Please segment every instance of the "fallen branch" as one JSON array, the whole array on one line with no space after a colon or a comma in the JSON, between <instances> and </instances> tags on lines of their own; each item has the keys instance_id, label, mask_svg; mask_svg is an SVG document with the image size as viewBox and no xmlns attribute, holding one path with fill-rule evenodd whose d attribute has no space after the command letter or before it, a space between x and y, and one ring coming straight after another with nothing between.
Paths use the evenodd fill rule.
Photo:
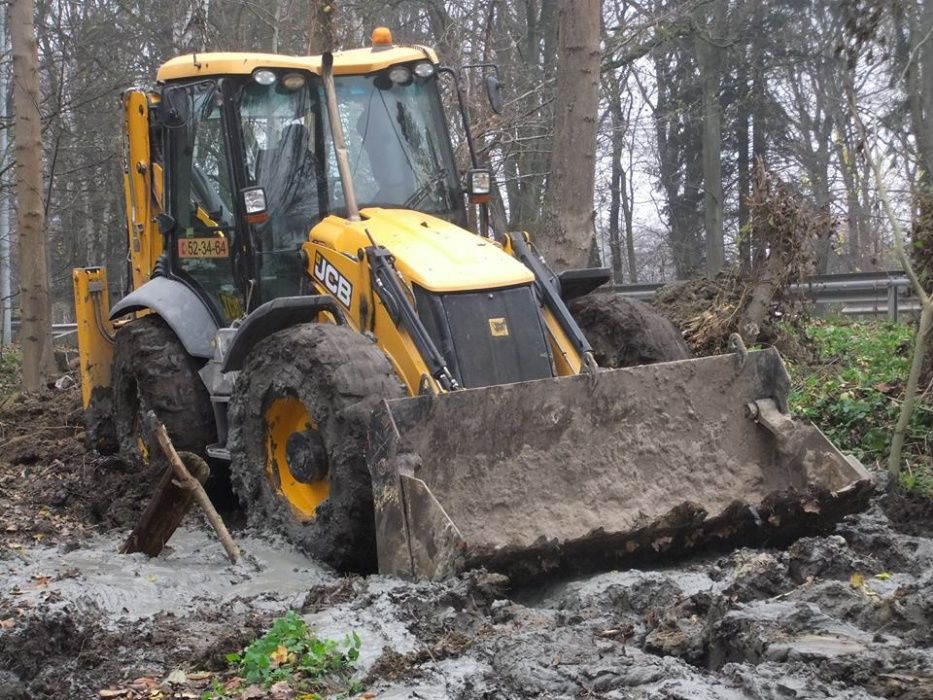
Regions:
<instances>
[{"instance_id":1,"label":"fallen branch","mask_svg":"<svg viewBox=\"0 0 933 700\"><path fill-rule=\"evenodd\" d=\"M221 517L214 507L200 482L192 476L174 448L165 428L158 420L153 412L149 411L146 417L149 428L165 454L182 487L192 490L195 499L202 509L211 525L217 534L231 562L236 563L240 555L239 550L228 531Z\"/></svg>"}]
</instances>

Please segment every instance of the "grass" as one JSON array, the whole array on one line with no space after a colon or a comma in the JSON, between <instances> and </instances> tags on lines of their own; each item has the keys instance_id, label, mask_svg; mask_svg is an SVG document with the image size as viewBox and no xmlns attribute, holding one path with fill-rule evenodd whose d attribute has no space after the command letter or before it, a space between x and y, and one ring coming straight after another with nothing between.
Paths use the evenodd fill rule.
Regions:
<instances>
[{"instance_id":1,"label":"grass","mask_svg":"<svg viewBox=\"0 0 933 700\"><path fill-rule=\"evenodd\" d=\"M909 367L913 328L905 324L877 323L857 323L835 320L814 320L804 329L805 339L819 357L815 363L792 365L793 388L790 401L792 412L810 418L841 450L853 453L867 465L880 467L886 458L899 412ZM902 486L933 496L933 465L931 461L931 444L933 440L933 406L929 399L919 403L909 427L905 450L906 467L902 476Z\"/></svg>"},{"instance_id":2,"label":"grass","mask_svg":"<svg viewBox=\"0 0 933 700\"><path fill-rule=\"evenodd\" d=\"M274 621L272 627L262 636L254 641L241 652L228 655L226 660L243 684L254 685L267 689L277 683L286 683L303 698L313 699L321 697L346 696L361 692L362 688L352 677L362 641L356 633L351 633L341 642L317 637L297 613L291 611ZM215 681L214 686L202 695L202 700L212 700L230 697L240 697L241 683L225 684Z\"/></svg>"}]
</instances>

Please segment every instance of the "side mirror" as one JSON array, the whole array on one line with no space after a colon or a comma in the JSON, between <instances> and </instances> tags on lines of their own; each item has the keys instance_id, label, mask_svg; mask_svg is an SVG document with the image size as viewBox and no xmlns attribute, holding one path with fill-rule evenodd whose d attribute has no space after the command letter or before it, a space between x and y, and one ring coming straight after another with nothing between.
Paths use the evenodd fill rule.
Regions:
<instances>
[{"instance_id":1,"label":"side mirror","mask_svg":"<svg viewBox=\"0 0 933 700\"><path fill-rule=\"evenodd\" d=\"M159 120L163 125L169 128L177 128L185 125L190 119L190 91L185 88L169 88L163 91L157 112Z\"/></svg>"},{"instance_id":2,"label":"side mirror","mask_svg":"<svg viewBox=\"0 0 933 700\"><path fill-rule=\"evenodd\" d=\"M490 74L485 77L485 83L488 100L493 111L497 114L501 114L504 106L501 83L495 75Z\"/></svg>"},{"instance_id":3,"label":"side mirror","mask_svg":"<svg viewBox=\"0 0 933 700\"><path fill-rule=\"evenodd\" d=\"M156 215L156 222L162 235L167 236L174 232L177 227L177 222L172 216L163 212L161 212Z\"/></svg>"},{"instance_id":4,"label":"side mirror","mask_svg":"<svg viewBox=\"0 0 933 700\"><path fill-rule=\"evenodd\" d=\"M266 199L264 188L260 186L255 186L242 189L240 195L247 222L251 224L261 224L268 220Z\"/></svg>"}]
</instances>

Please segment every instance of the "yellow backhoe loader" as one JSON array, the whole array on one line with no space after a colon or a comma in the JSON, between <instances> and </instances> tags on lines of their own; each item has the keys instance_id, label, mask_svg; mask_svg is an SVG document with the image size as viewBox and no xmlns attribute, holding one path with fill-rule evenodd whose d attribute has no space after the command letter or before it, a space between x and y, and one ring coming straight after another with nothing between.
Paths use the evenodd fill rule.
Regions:
<instances>
[{"instance_id":1,"label":"yellow backhoe loader","mask_svg":"<svg viewBox=\"0 0 933 700\"><path fill-rule=\"evenodd\" d=\"M142 412L154 409L179 449L194 451L227 469L251 522L276 527L315 556L339 568L437 579L480 564L520 578L551 570L579 570L716 543L776 541L827 527L864 503L870 478L858 462L839 453L817 429L787 416L788 374L774 349L693 360L675 329L644 306L596 289L609 278L606 269L552 273L526 233L488 232L489 171L479 165L463 100L463 70L482 70L493 110L502 105L495 66L444 68L430 48L396 45L381 27L368 48L304 57L241 53L206 53L176 58L161 66L155 86L125 92L125 193L128 230L128 293L110 307L106 270L88 267L74 272L84 402L92 447L147 457ZM441 95L447 80L462 112L459 125L474 167L458 173ZM479 223L476 234L466 230L471 209Z\"/></svg>"}]
</instances>

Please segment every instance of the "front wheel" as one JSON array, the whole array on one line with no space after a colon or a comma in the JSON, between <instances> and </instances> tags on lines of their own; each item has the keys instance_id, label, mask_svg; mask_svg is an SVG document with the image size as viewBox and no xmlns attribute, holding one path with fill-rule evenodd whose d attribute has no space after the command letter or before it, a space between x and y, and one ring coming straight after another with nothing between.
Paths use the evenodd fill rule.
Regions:
<instances>
[{"instance_id":1,"label":"front wheel","mask_svg":"<svg viewBox=\"0 0 933 700\"><path fill-rule=\"evenodd\" d=\"M596 361L601 367L616 368L687 359L692 358L692 353L680 334L673 324L644 302L613 292L596 292L575 300L569 305L571 313L593 348Z\"/></svg>"},{"instance_id":2,"label":"front wheel","mask_svg":"<svg viewBox=\"0 0 933 700\"><path fill-rule=\"evenodd\" d=\"M371 482L365 457L365 443L371 411L379 400L404 396L404 391L386 356L372 341L346 327L326 324L302 324L275 333L252 349L239 375L230 404L230 441L232 486L246 510L249 524L277 529L306 552L342 571L373 572L376 564L375 526Z\"/></svg>"}]
</instances>

